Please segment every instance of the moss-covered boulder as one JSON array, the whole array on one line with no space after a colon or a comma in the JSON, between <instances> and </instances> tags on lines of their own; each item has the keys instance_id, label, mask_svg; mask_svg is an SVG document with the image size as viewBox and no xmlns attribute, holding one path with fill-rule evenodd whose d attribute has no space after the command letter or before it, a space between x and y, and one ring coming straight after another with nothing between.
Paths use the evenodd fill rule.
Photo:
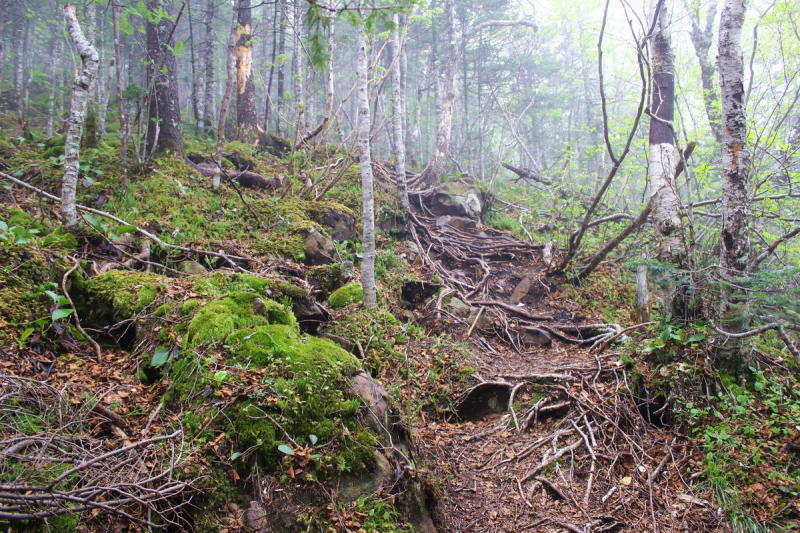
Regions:
<instances>
[{"instance_id":1,"label":"moss-covered boulder","mask_svg":"<svg viewBox=\"0 0 800 533\"><path fill-rule=\"evenodd\" d=\"M157 274L137 271L114 270L92 277L83 284L86 295L86 311L87 321L92 324L103 326L129 319L146 308L154 302L158 294L166 285L167 279Z\"/></svg>"},{"instance_id":2,"label":"moss-covered boulder","mask_svg":"<svg viewBox=\"0 0 800 533\"><path fill-rule=\"evenodd\" d=\"M201 308L195 315L188 328L186 339L188 345L195 345L206 342L222 341L233 332L254 326L261 326L273 324L279 324L294 328L296 324L294 316L289 309L272 300L260 298L258 294L243 292L210 302Z\"/></svg>"},{"instance_id":3,"label":"moss-covered boulder","mask_svg":"<svg viewBox=\"0 0 800 533\"><path fill-rule=\"evenodd\" d=\"M357 282L351 282L334 291L329 297L327 302L334 308L341 308L351 304L360 303L363 301L363 290L361 284Z\"/></svg>"}]
</instances>

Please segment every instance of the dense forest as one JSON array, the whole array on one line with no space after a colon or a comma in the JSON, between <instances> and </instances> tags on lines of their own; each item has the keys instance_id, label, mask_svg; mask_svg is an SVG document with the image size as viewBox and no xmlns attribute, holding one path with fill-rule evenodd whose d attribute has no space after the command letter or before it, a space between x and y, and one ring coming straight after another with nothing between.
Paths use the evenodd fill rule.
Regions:
<instances>
[{"instance_id":1,"label":"dense forest","mask_svg":"<svg viewBox=\"0 0 800 533\"><path fill-rule=\"evenodd\" d=\"M792 0L485 0L74 0L0 0L0 526L5 531L410 532L792 531L800 527L800 188L800 21L800 8Z\"/></svg>"}]
</instances>

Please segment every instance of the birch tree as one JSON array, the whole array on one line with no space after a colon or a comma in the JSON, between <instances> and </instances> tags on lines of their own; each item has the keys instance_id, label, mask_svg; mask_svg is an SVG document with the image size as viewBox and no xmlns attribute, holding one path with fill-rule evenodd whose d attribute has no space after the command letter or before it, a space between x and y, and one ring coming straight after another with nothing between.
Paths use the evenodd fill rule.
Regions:
<instances>
[{"instance_id":1,"label":"birch tree","mask_svg":"<svg viewBox=\"0 0 800 533\"><path fill-rule=\"evenodd\" d=\"M78 21L75 7L67 3L64 7L65 16L68 26L71 39L82 61L82 69L76 73L73 86L68 123L68 130L65 142L65 155L64 174L62 180L62 194L61 213L63 226L68 229L74 228L78 222L75 199L79 168L79 152L86 112L87 103L89 99L92 83L97 74L99 63L99 55L93 44L88 41L82 31Z\"/></svg>"},{"instance_id":2,"label":"birch tree","mask_svg":"<svg viewBox=\"0 0 800 533\"><path fill-rule=\"evenodd\" d=\"M670 18L666 3L662 1L657 3L654 15L655 26L650 42L652 73L652 96L650 112L651 118L649 130L649 168L648 177L654 209L653 214L658 242L657 258L660 260L681 266L686 256L681 213L681 203L675 179L676 151L673 138L674 102L674 87L673 54L670 35Z\"/></svg>"},{"instance_id":3,"label":"birch tree","mask_svg":"<svg viewBox=\"0 0 800 533\"><path fill-rule=\"evenodd\" d=\"M366 32L364 14L359 9L360 19L356 29L358 113L358 143L362 190L362 208L363 230L362 239L364 250L361 272L361 280L363 291L363 304L366 309L371 309L377 307L377 300L375 280L375 236L373 180L370 147L370 111Z\"/></svg>"},{"instance_id":4,"label":"birch tree","mask_svg":"<svg viewBox=\"0 0 800 533\"><path fill-rule=\"evenodd\" d=\"M405 115L403 103L405 99L402 81L401 65L402 50L403 46L400 34L399 14L393 14L394 30L392 34L393 48L395 56L395 64L392 70L392 83L393 101L392 105L393 117L395 168L395 173L400 195L402 207L406 212L410 211L410 206L405 171L405 145L404 122Z\"/></svg>"},{"instance_id":5,"label":"birch tree","mask_svg":"<svg viewBox=\"0 0 800 533\"><path fill-rule=\"evenodd\" d=\"M236 74L236 46L238 35L238 19L236 6L234 6L231 23L231 27L228 37L228 44L226 57L227 73L226 89L222 101L220 109L219 118L217 143L215 155L216 167L213 179L213 189L218 190L220 183L220 176L222 161L222 156L225 140L225 126Z\"/></svg>"},{"instance_id":6,"label":"birch tree","mask_svg":"<svg viewBox=\"0 0 800 533\"><path fill-rule=\"evenodd\" d=\"M751 162L747 142L747 126L745 109L744 68L741 42L742 30L747 4L747 0L725 0L720 19L718 65L720 92L722 101L723 147L722 178L722 224L720 250L720 273L724 284L720 309L721 326L728 332L739 333L746 331L750 324L747 296L741 288L740 280L747 270L750 247L748 220L748 186ZM723 336L718 339L718 354L722 368L735 375L745 374L752 361L752 349L749 339Z\"/></svg>"}]
</instances>

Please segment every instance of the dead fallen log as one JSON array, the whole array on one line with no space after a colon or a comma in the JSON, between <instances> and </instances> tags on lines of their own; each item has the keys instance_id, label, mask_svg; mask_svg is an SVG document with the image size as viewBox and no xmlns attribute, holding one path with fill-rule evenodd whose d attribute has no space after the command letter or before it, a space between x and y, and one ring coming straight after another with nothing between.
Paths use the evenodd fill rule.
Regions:
<instances>
[{"instance_id":1,"label":"dead fallen log","mask_svg":"<svg viewBox=\"0 0 800 533\"><path fill-rule=\"evenodd\" d=\"M269 178L260 174L247 170L229 172L223 170L223 173L229 178L244 187L270 190L274 190L283 186L283 181L282 177L277 177ZM190 167L204 176L213 178L217 171L197 164L187 157L186 160Z\"/></svg>"}]
</instances>

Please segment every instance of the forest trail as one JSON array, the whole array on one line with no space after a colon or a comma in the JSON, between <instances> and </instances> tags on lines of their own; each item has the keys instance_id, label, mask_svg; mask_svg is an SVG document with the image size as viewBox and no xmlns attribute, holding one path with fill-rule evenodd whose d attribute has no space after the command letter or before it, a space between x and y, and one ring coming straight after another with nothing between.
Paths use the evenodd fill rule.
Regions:
<instances>
[{"instance_id":1,"label":"forest trail","mask_svg":"<svg viewBox=\"0 0 800 533\"><path fill-rule=\"evenodd\" d=\"M416 442L433 461L432 479L438 481L445 496L438 501L435 511L440 530L456 532L572 531L576 532L714 530L720 523L709 503L687 495L691 493L680 473L690 459L670 431L658 429L669 419L669 412L657 411L663 402L636 399L622 369L619 352L599 348L621 331L571 311L542 260L542 248L479 225L475 234L452 227L418 209L412 234L426 252L427 267L436 271L455 294L481 313L470 320L460 319L447 310L457 308L440 297L434 312L454 336L469 343L475 385L454 402L460 416L446 421L420 420L415 428ZM481 322L480 315L491 317Z\"/></svg>"}]
</instances>

